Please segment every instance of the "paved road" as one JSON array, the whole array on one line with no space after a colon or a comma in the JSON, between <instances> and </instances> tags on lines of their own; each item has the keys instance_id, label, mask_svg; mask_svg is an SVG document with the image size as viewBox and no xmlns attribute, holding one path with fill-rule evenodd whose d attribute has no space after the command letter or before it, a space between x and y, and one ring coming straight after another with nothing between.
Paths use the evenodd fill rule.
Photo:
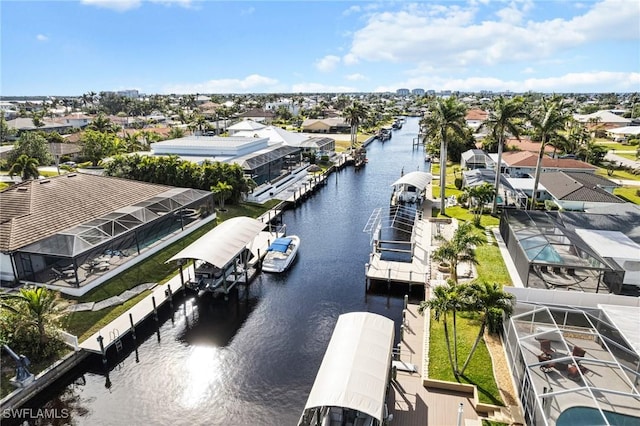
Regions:
<instances>
[{"instance_id":1,"label":"paved road","mask_svg":"<svg viewBox=\"0 0 640 426\"><path fill-rule=\"evenodd\" d=\"M636 168L640 168L640 161L634 160L629 159L615 154L610 151L604 156L605 160L610 161L614 161L618 163L629 167Z\"/></svg>"}]
</instances>

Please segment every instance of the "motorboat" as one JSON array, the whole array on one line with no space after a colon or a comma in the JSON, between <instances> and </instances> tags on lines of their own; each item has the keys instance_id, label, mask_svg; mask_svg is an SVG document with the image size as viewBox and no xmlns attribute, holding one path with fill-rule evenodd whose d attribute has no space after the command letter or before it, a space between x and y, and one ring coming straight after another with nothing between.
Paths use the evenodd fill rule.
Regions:
<instances>
[{"instance_id":1,"label":"motorboat","mask_svg":"<svg viewBox=\"0 0 640 426\"><path fill-rule=\"evenodd\" d=\"M300 238L294 234L289 236L278 238L271 243L263 260L262 265L262 270L266 272L280 273L286 271L293 262L297 254L300 244Z\"/></svg>"}]
</instances>

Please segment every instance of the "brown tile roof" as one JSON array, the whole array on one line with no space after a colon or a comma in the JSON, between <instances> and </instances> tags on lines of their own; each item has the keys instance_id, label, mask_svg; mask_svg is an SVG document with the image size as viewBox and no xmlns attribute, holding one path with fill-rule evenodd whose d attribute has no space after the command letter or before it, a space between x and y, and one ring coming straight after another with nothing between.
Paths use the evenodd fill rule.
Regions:
<instances>
[{"instance_id":1,"label":"brown tile roof","mask_svg":"<svg viewBox=\"0 0 640 426\"><path fill-rule=\"evenodd\" d=\"M470 109L472 110L468 110L466 116L465 115L465 120L476 120L483 121L487 119L489 114L487 112L480 109Z\"/></svg>"},{"instance_id":2,"label":"brown tile roof","mask_svg":"<svg viewBox=\"0 0 640 426\"><path fill-rule=\"evenodd\" d=\"M590 173L545 172L540 175L540 181L547 191L559 200L570 201L600 202L613 203L622 203L626 202L604 190L598 186L592 184L594 180Z\"/></svg>"},{"instance_id":3,"label":"brown tile roof","mask_svg":"<svg viewBox=\"0 0 640 426\"><path fill-rule=\"evenodd\" d=\"M536 167L537 163L537 155L527 151L511 151L503 153L503 161L511 167ZM595 170L596 167L583 161L572 159L566 159L552 158L545 156L542 161L542 167L548 168L565 169L572 169Z\"/></svg>"},{"instance_id":4,"label":"brown tile roof","mask_svg":"<svg viewBox=\"0 0 640 426\"><path fill-rule=\"evenodd\" d=\"M6 252L15 250L59 232L124 207L144 201L168 190L173 187L116 178L77 173L73 173L42 180L31 180L10 187L0 192L0 251Z\"/></svg>"},{"instance_id":5,"label":"brown tile roof","mask_svg":"<svg viewBox=\"0 0 640 426\"><path fill-rule=\"evenodd\" d=\"M533 142L528 138L522 138L519 140L516 138L510 138L505 141L505 146L513 150L527 151L532 152L539 153L540 147L540 142ZM553 152L554 148L550 145L545 145L545 152Z\"/></svg>"}]
</instances>

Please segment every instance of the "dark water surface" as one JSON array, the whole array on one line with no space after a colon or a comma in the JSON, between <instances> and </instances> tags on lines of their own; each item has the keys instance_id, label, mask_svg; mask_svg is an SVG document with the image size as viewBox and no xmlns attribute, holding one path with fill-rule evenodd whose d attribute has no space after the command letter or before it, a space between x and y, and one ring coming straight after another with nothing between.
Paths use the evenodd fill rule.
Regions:
<instances>
[{"instance_id":1,"label":"dark water surface","mask_svg":"<svg viewBox=\"0 0 640 426\"><path fill-rule=\"evenodd\" d=\"M139 334L137 351L132 351L133 345L130 339L125 342L125 349L117 359L113 356L105 370L98 356L93 358L38 400L32 402L32 407L70 409L70 418L57 424L107 425L295 425L303 409L338 316L343 313L355 311L375 312L395 320L398 328L402 307L402 296L365 293L364 267L370 252L369 235L362 232L372 211L377 207L388 208L391 191L390 184L398 178L402 169L406 172L424 168L422 149L412 150L412 141L418 135L418 118L408 118L402 129L394 132L393 138L383 143L376 140L367 147L369 162L360 172L350 168L329 176L327 185L296 209L285 212L283 221L287 226L287 233L301 236L301 247L296 262L287 273L278 275L260 274L246 292L242 289L227 302L209 297L177 301L172 314L166 306L158 334L156 325L151 320Z\"/></svg>"}]
</instances>

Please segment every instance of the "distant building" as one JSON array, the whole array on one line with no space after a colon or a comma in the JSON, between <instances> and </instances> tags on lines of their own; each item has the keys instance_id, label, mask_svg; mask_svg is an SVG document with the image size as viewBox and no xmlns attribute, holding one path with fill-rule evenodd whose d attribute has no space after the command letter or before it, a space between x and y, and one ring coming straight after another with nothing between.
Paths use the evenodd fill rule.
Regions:
<instances>
[{"instance_id":1,"label":"distant building","mask_svg":"<svg viewBox=\"0 0 640 426\"><path fill-rule=\"evenodd\" d=\"M430 96L434 96L436 95L436 91L432 89L430 89L426 91L426 95Z\"/></svg>"},{"instance_id":2,"label":"distant building","mask_svg":"<svg viewBox=\"0 0 640 426\"><path fill-rule=\"evenodd\" d=\"M412 90L411 93L416 96L424 96L425 92L425 90L420 88L416 88Z\"/></svg>"},{"instance_id":3,"label":"distant building","mask_svg":"<svg viewBox=\"0 0 640 426\"><path fill-rule=\"evenodd\" d=\"M397 89L396 94L402 96L406 96L410 94L410 90L406 88L400 88L402 89Z\"/></svg>"},{"instance_id":4,"label":"distant building","mask_svg":"<svg viewBox=\"0 0 640 426\"><path fill-rule=\"evenodd\" d=\"M136 99L139 97L139 93L138 90L124 90L116 92L118 95L123 96L127 98Z\"/></svg>"}]
</instances>

